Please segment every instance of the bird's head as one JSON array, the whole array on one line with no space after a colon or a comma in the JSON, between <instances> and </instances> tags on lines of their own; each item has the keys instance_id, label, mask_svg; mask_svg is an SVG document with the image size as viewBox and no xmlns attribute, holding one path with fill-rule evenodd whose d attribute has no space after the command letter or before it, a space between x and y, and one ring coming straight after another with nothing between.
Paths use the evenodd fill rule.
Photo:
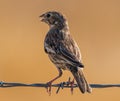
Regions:
<instances>
[{"instance_id":1,"label":"bird's head","mask_svg":"<svg viewBox=\"0 0 120 101\"><path fill-rule=\"evenodd\" d=\"M57 27L61 29L65 27L66 27L66 23L67 25L65 17L60 13L55 11L50 11L45 13L41 15L40 14L41 21L46 23L51 27Z\"/></svg>"}]
</instances>

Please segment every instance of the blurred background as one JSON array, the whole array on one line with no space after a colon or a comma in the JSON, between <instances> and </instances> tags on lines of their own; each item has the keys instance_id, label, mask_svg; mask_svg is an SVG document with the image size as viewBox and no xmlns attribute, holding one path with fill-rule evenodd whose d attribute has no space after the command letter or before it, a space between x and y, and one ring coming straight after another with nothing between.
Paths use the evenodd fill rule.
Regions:
<instances>
[{"instance_id":1,"label":"blurred background","mask_svg":"<svg viewBox=\"0 0 120 101\"><path fill-rule=\"evenodd\" d=\"M58 11L64 14L67 18L69 23L70 31L72 35L77 42L81 50L82 54L82 59L85 66L84 72L89 83L94 83L105 84L110 83L115 84L120 83L120 38L120 0L53 0L1 0L0 3L0 80L6 82L11 82L34 83L44 83L50 80L59 74L56 68L50 61L44 51L43 46L44 39L47 32L49 28L45 23L40 22L39 15L47 11L53 10ZM16 87L14 88L0 88L0 97L1 101L41 101L39 100L46 101L65 101L63 100L70 101L76 100L87 101L102 101L106 100L113 101L120 101L120 88L93 89L92 94L84 94L84 95L80 93L78 88L74 89L74 93L72 96L69 89L60 90L59 94L55 94L56 88L52 88L52 94L50 97L47 93L45 88L23 87ZM69 71L64 71L63 76L58 80L54 82L57 83L68 80L68 77L73 77Z\"/></svg>"}]
</instances>

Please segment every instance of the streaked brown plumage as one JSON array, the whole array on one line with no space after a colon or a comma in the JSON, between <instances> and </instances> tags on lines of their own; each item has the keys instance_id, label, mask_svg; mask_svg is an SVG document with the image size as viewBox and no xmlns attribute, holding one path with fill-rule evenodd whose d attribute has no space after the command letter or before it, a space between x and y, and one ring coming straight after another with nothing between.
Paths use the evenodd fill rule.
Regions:
<instances>
[{"instance_id":1,"label":"streaked brown plumage","mask_svg":"<svg viewBox=\"0 0 120 101\"><path fill-rule=\"evenodd\" d=\"M56 66L59 72L59 75L48 83L50 84L62 75L62 69L65 70L69 70L73 75L78 85L81 92L83 93L88 92L90 93L91 91L91 89L85 78L82 70L84 66L83 65L81 62L81 56L80 51L78 46L71 36L69 31L69 27L68 26L67 21L64 16L60 13L55 11L50 11L45 13L40 16L42 18L41 22L42 21L48 24L50 28L45 38L44 45L45 52L47 53L50 59Z\"/></svg>"}]
</instances>

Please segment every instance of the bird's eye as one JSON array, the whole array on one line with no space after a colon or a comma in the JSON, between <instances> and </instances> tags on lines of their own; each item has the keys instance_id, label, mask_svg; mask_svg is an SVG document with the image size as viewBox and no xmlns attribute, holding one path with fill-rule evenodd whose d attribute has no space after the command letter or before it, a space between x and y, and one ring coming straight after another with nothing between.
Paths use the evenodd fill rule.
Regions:
<instances>
[{"instance_id":1,"label":"bird's eye","mask_svg":"<svg viewBox=\"0 0 120 101\"><path fill-rule=\"evenodd\" d=\"M48 18L52 15L49 14L47 14L46 17Z\"/></svg>"}]
</instances>

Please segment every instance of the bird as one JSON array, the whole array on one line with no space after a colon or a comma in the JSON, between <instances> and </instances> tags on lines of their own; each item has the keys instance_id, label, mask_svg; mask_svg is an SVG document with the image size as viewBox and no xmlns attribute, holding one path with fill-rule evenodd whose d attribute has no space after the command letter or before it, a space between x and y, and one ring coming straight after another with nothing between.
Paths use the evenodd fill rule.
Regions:
<instances>
[{"instance_id":1,"label":"bird","mask_svg":"<svg viewBox=\"0 0 120 101\"><path fill-rule=\"evenodd\" d=\"M87 93L85 92L91 93L92 91L92 90L85 77L83 71L84 66L81 60L81 53L79 48L77 44L73 38L72 37L70 33L68 23L66 17L61 13L57 11L48 11L39 16L40 17L42 22L44 22L49 26L49 30L46 35L44 41L44 49L47 54L49 58L56 67L59 73L59 75L47 83L50 86L49 91L50 93L51 91L51 86L53 82L62 76L63 72L63 70L67 70L71 72L73 76L76 81L79 88L82 93Z\"/></svg>"}]
</instances>

